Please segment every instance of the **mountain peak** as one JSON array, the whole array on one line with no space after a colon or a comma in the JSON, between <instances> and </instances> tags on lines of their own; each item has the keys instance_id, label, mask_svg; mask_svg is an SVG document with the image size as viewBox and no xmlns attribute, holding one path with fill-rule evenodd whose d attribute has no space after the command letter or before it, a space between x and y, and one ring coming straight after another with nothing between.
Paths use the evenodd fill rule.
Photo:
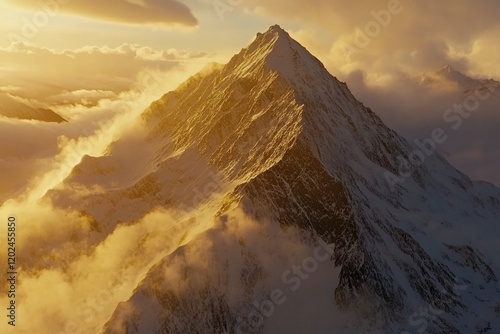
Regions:
<instances>
[{"instance_id":1,"label":"mountain peak","mask_svg":"<svg viewBox=\"0 0 500 334\"><path fill-rule=\"evenodd\" d=\"M454 69L451 65L447 65L436 73L439 77L443 78L449 81L454 82L460 85L461 86L466 86L470 84L470 82L475 80Z\"/></svg>"},{"instance_id":2,"label":"mountain peak","mask_svg":"<svg viewBox=\"0 0 500 334\"><path fill-rule=\"evenodd\" d=\"M452 66L450 65L446 65L445 67L440 70L440 72L445 73L449 73L456 72Z\"/></svg>"},{"instance_id":3,"label":"mountain peak","mask_svg":"<svg viewBox=\"0 0 500 334\"><path fill-rule=\"evenodd\" d=\"M450 65L446 65L445 67L433 72L422 73L420 76L415 78L423 85L440 85L442 88L454 90L458 90L464 93L468 93L473 92L478 89L488 88L490 90L496 90L500 85L500 83L491 79L480 78L476 77L471 77L457 70Z\"/></svg>"},{"instance_id":4,"label":"mountain peak","mask_svg":"<svg viewBox=\"0 0 500 334\"><path fill-rule=\"evenodd\" d=\"M458 75L465 76L465 75L460 72L456 70L450 65L446 65L446 66L439 70L437 73L438 74L445 77L454 77Z\"/></svg>"},{"instance_id":5,"label":"mountain peak","mask_svg":"<svg viewBox=\"0 0 500 334\"><path fill-rule=\"evenodd\" d=\"M276 24L275 24L268 29L266 33L275 33L284 34L288 35L288 34L280 25Z\"/></svg>"},{"instance_id":6,"label":"mountain peak","mask_svg":"<svg viewBox=\"0 0 500 334\"><path fill-rule=\"evenodd\" d=\"M256 34L256 38L259 39L264 39L268 41L270 41L276 38L281 38L279 37L287 38L291 38L287 31L286 31L277 24L271 26L263 33L259 32Z\"/></svg>"},{"instance_id":7,"label":"mountain peak","mask_svg":"<svg viewBox=\"0 0 500 334\"><path fill-rule=\"evenodd\" d=\"M467 91L471 89L477 89L483 87L498 86L498 83L493 80L471 77L462 73L462 72L456 70L449 65L447 65L436 73L438 77L450 82L457 84L462 90Z\"/></svg>"},{"instance_id":8,"label":"mountain peak","mask_svg":"<svg viewBox=\"0 0 500 334\"><path fill-rule=\"evenodd\" d=\"M279 52L284 53L290 52L292 44L300 45L294 41L288 33L278 25L272 25L268 30L263 33L257 33L256 38L248 48L248 49L257 51L263 53Z\"/></svg>"},{"instance_id":9,"label":"mountain peak","mask_svg":"<svg viewBox=\"0 0 500 334\"><path fill-rule=\"evenodd\" d=\"M263 33L257 33L255 40L246 48L245 48L230 61L229 66L233 73L238 72L240 76L245 76L258 71L258 69L263 67L277 72L290 82L296 82L297 78L302 78L322 74L323 76L328 73L322 63L305 48L291 37L288 32L283 29L278 25L273 25L268 30Z\"/></svg>"}]
</instances>

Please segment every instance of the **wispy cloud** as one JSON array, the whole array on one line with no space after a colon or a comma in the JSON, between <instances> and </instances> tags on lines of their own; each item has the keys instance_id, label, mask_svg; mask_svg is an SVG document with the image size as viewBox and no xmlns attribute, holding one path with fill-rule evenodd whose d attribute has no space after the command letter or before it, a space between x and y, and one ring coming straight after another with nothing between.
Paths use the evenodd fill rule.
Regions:
<instances>
[{"instance_id":1,"label":"wispy cloud","mask_svg":"<svg viewBox=\"0 0 500 334\"><path fill-rule=\"evenodd\" d=\"M500 4L493 0L487 0L480 3L471 3L466 0L454 1L452 6L448 3L429 0L412 1L408 0L377 0L368 2L360 0L345 2L341 0L317 0L306 2L296 0L290 1L280 0L271 2L258 0L250 2L243 2L240 6L259 15L290 23L292 27L299 26L303 35L305 31L312 42L305 41L306 45L332 68L337 74L348 73L355 69L362 69L370 73L372 81L384 75L396 75L400 72L418 72L441 67L447 64L454 65L462 70L469 70L487 75L490 71L500 76L500 71L493 61L498 58L498 50L493 42L495 33L499 27ZM345 45L353 46L357 50L348 57ZM365 40L359 45L358 40ZM485 63L485 58L491 60Z\"/></svg>"},{"instance_id":2,"label":"wispy cloud","mask_svg":"<svg viewBox=\"0 0 500 334\"><path fill-rule=\"evenodd\" d=\"M17 1L8 0L13 5L26 7L36 10L42 10L46 7L50 8L54 11L60 11L66 13L98 19L131 24L151 24L167 26L177 25L188 26L195 26L199 23L188 6L178 1L174 0L116 0L100 1L96 0L80 1L65 1L55 0L42 2L37 0L23 0Z\"/></svg>"},{"instance_id":3,"label":"wispy cloud","mask_svg":"<svg viewBox=\"0 0 500 334\"><path fill-rule=\"evenodd\" d=\"M99 99L109 98L137 87L140 75L145 71L163 73L187 70L185 76L190 74L189 67L202 67L211 55L201 52L193 53L176 49L158 50L138 45L126 44L113 48L107 47L88 46L73 50L66 50L59 52L47 48L21 43L13 43L7 48L0 49L0 60L3 66L0 70L0 86L4 91L27 98L51 104L79 103L95 105ZM173 85L168 85L169 80L172 84L179 84L181 80L177 77L167 76L158 80L167 84L164 89L174 89Z\"/></svg>"}]
</instances>

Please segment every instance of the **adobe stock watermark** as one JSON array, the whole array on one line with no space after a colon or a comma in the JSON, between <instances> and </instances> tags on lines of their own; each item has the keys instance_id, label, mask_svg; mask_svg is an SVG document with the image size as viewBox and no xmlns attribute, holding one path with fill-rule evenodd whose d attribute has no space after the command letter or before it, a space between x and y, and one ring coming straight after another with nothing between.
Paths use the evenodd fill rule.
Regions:
<instances>
[{"instance_id":1,"label":"adobe stock watermark","mask_svg":"<svg viewBox=\"0 0 500 334\"><path fill-rule=\"evenodd\" d=\"M238 6L242 4L244 0L214 0L212 4L217 14L221 21L222 21L226 18L224 16L226 12L231 12Z\"/></svg>"},{"instance_id":2,"label":"adobe stock watermark","mask_svg":"<svg viewBox=\"0 0 500 334\"><path fill-rule=\"evenodd\" d=\"M7 37L11 43L20 42L27 44L38 35L38 33L46 27L50 22L50 20L59 14L61 10L61 6L68 4L71 0L42 0L38 2L39 8L31 17L23 17L19 35L13 32L9 33Z\"/></svg>"},{"instance_id":3,"label":"adobe stock watermark","mask_svg":"<svg viewBox=\"0 0 500 334\"><path fill-rule=\"evenodd\" d=\"M430 322L436 321L438 317L445 313L443 310L436 308L431 305L421 308L409 316L408 320L408 324L413 328L409 331L405 330L401 331L400 334L413 334L417 333L421 334L425 332L428 328ZM458 284L458 283L454 285L452 293L448 295L447 299L448 301L457 300L460 296L462 292L466 290L469 286ZM447 293L444 289L440 292Z\"/></svg>"},{"instance_id":4,"label":"adobe stock watermark","mask_svg":"<svg viewBox=\"0 0 500 334\"><path fill-rule=\"evenodd\" d=\"M282 283L288 286L288 290L275 289L270 292L268 298L260 302L255 300L253 303L254 310L245 317L237 319L236 334L243 334L259 328L264 324L265 318L270 318L274 313L278 306L284 304L287 300L287 290L292 293L298 290L303 282L309 278L313 273L317 271L321 262L329 261L334 252L333 246L327 244L318 237L319 246L314 249L312 256L305 258L300 265L293 265L290 269L285 271L281 276Z\"/></svg>"},{"instance_id":5,"label":"adobe stock watermark","mask_svg":"<svg viewBox=\"0 0 500 334\"><path fill-rule=\"evenodd\" d=\"M416 169L424 164L427 158L431 156L436 152L438 145L444 144L449 138L448 132L444 129L439 127L432 130L429 137L422 140L416 139L414 142L417 148L410 153L407 159L401 155L397 157L398 176L389 171L384 172L384 177L393 191L397 184L403 183L414 173ZM468 94L460 104L456 103L450 108L445 111L442 118L444 123L448 124L452 131L456 131L462 127L464 120L471 117L473 112L477 111L480 107L481 103L489 99L497 90L496 86L483 86L476 89L470 94Z\"/></svg>"},{"instance_id":6,"label":"adobe stock watermark","mask_svg":"<svg viewBox=\"0 0 500 334\"><path fill-rule=\"evenodd\" d=\"M340 41L340 47L348 61L351 61L351 57L354 53L358 53L369 46L374 38L378 37L384 29L390 25L393 19L393 17L402 13L404 8L400 0L389 0L386 8L378 11L372 10L370 13L373 19L369 21L361 28L359 26L355 27L354 36L351 43ZM413 0L404 0L410 2Z\"/></svg>"}]
</instances>

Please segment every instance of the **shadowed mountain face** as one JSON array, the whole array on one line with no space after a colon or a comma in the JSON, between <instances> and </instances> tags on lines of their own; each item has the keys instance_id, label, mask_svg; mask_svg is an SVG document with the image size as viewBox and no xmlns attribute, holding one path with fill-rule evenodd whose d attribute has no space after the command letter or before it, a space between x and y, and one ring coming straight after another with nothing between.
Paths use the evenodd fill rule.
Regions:
<instances>
[{"instance_id":1,"label":"shadowed mountain face","mask_svg":"<svg viewBox=\"0 0 500 334\"><path fill-rule=\"evenodd\" d=\"M114 144L108 157L85 159L66 182L66 190L53 191L50 195L56 204L76 206L95 219L96 240L120 223L131 223L157 207L187 210L211 206L213 222L206 224L194 222L185 229L192 239L178 243L183 246L171 252L153 267L128 301L120 304L106 326L106 333L271 333L273 328L283 328L278 315L252 325L245 316L253 311L254 300L263 300L272 293L274 282L279 282L283 272L272 270L303 259L289 257L286 251L263 253L257 244L247 241L244 232L235 232L223 243L215 242L227 232L226 222L239 211L247 219L278 228L273 238L264 232L262 239L274 245L286 244L290 228L303 236L297 242L307 248L314 246L319 237L333 248L328 264L332 277L316 285L334 312L325 312L318 301L296 306L287 317L288 326L300 333L301 310L318 310L308 315L309 331L351 333L356 331L389 333L414 332L422 328L412 314L425 306L436 312L424 319L428 333L472 332L499 325L497 277L500 273L495 259L500 209L500 190L488 184L474 182L451 166L438 154L425 155L382 123L378 116L355 99L345 84L330 75L319 61L278 26L273 26L223 66L211 66L153 104L141 116L148 135L141 139L145 156L140 159L119 149L120 141ZM189 258L208 240L211 245L201 256L201 262L211 264L210 269ZM125 164L136 170L133 177L123 171ZM68 195L76 186L84 195ZM166 275L174 268L180 268L177 276ZM91 190L98 182L102 187L98 193ZM338 320L324 323L324 317ZM181 279L183 288L175 288Z\"/></svg>"},{"instance_id":2,"label":"shadowed mountain face","mask_svg":"<svg viewBox=\"0 0 500 334\"><path fill-rule=\"evenodd\" d=\"M7 94L0 93L0 116L4 116L9 118L31 120L35 120L47 122L54 122L58 123L65 122L67 121L59 115L53 111L49 109L37 108L33 108L23 103L17 101L11 97Z\"/></svg>"}]
</instances>

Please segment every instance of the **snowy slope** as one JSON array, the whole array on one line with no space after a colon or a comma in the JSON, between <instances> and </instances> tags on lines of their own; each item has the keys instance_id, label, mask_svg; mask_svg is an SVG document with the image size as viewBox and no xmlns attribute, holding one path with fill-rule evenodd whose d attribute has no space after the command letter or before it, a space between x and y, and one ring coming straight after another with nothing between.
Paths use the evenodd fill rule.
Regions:
<instances>
[{"instance_id":1,"label":"snowy slope","mask_svg":"<svg viewBox=\"0 0 500 334\"><path fill-rule=\"evenodd\" d=\"M424 323L427 333L500 332L500 307L498 303L500 266L496 258L500 209L500 190L490 184L473 182L436 153L425 157L423 162L402 173L399 161L410 159L418 148L384 125L378 116L355 99L345 84L330 75L320 62L278 26L273 26L223 66L212 66L155 102L141 115L146 135L140 141L145 153L141 158L119 149L119 141L111 148L108 158L86 158L65 183L66 187L49 193L56 204L78 207L95 218L99 233L108 234L118 223L131 223L157 207L187 210L210 206L214 221L193 222L186 231L193 238L153 267L128 301L120 304L104 330L108 333L197 333L276 332L287 318L287 332L300 333L304 321L314 323L306 330L321 333L344 332L421 333ZM288 311L268 318L258 326L242 325L240 320L252 310L252 303L270 294L288 266L302 260L317 244L317 236L334 247L332 257L316 276L317 283L300 291L319 299L297 298ZM263 223L261 238L279 249L245 241L246 220ZM225 235L223 222L242 211L234 222L236 232ZM134 164L134 176L123 170L129 162ZM69 197L67 189L87 189ZM291 244L296 244L306 251L293 253ZM199 254L207 243L215 246ZM296 239L302 232L310 237ZM225 244L213 241L224 237ZM426 308L427 314L417 313Z\"/></svg>"}]
</instances>

